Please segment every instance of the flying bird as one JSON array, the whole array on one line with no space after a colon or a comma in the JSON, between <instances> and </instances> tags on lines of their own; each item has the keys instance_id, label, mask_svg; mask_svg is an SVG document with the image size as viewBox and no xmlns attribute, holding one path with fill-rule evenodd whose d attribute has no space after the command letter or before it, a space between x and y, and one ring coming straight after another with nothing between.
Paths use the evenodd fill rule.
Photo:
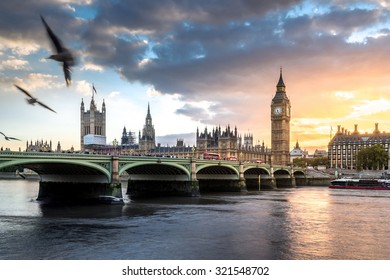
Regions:
<instances>
[{"instance_id":1,"label":"flying bird","mask_svg":"<svg viewBox=\"0 0 390 280\"><path fill-rule=\"evenodd\" d=\"M55 113L58 113L43 103L37 100L39 99L35 98L28 92L24 89L16 85L15 85L19 90L26 94L29 98L26 98L27 102L32 105L36 105L34 104L37 103L43 107Z\"/></svg>"},{"instance_id":2,"label":"flying bird","mask_svg":"<svg viewBox=\"0 0 390 280\"><path fill-rule=\"evenodd\" d=\"M49 56L48 59L52 59L62 63L63 65L63 70L67 86L71 85L71 66L75 66L75 59L71 52L66 48L64 46L60 39L56 36L44 19L41 15L41 19L56 51L56 53Z\"/></svg>"},{"instance_id":3,"label":"flying bird","mask_svg":"<svg viewBox=\"0 0 390 280\"><path fill-rule=\"evenodd\" d=\"M4 133L0 132L0 134L2 134L4 136L5 140L10 141L10 140L14 140L21 141L20 139L12 137L6 136Z\"/></svg>"}]
</instances>

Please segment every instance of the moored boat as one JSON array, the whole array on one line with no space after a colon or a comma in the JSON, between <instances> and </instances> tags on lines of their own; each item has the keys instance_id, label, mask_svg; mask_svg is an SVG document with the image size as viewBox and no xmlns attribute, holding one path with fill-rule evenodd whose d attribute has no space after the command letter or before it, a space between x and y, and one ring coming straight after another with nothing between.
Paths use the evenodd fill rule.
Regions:
<instances>
[{"instance_id":1,"label":"moored boat","mask_svg":"<svg viewBox=\"0 0 390 280\"><path fill-rule=\"evenodd\" d=\"M331 186L330 184L329 188L338 189L361 189L382 190L390 190L390 180L388 179L358 179L344 178L340 178L342 179L338 179L331 181Z\"/></svg>"}]
</instances>

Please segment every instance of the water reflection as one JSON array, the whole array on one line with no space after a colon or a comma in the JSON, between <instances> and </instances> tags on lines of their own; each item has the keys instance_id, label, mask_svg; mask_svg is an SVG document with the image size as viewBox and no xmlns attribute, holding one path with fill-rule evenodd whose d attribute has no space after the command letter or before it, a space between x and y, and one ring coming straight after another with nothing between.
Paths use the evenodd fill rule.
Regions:
<instances>
[{"instance_id":1,"label":"water reflection","mask_svg":"<svg viewBox=\"0 0 390 280\"><path fill-rule=\"evenodd\" d=\"M20 180L13 182L0 182L0 259L205 259L390 259L390 226L388 222L390 211L390 192L351 192L321 188L301 188L244 193L240 194L226 193L209 194L198 197L185 197L126 200L125 205L49 205L35 202L38 186Z\"/></svg>"},{"instance_id":2,"label":"water reflection","mask_svg":"<svg viewBox=\"0 0 390 280\"><path fill-rule=\"evenodd\" d=\"M289 237L289 247L294 249L287 258L293 259L310 259L313 255L317 259L330 258L333 254L332 252L333 246L328 246L332 244L331 231L329 227L332 217L331 213L328 193L321 190L314 190L310 193L304 192L293 192L288 196L287 210L282 212L286 214L286 224L284 228L288 233Z\"/></svg>"}]
</instances>

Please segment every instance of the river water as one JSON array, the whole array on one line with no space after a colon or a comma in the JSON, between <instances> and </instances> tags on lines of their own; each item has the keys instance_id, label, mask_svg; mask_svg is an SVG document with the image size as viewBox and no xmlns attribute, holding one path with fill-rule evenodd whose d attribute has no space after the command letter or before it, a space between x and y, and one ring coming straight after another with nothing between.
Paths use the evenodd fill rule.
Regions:
<instances>
[{"instance_id":1,"label":"river water","mask_svg":"<svg viewBox=\"0 0 390 280\"><path fill-rule=\"evenodd\" d=\"M256 259L277 260L337 260L344 259L353 260L390 259L390 191L348 190L337 190L324 187L302 187L281 190L240 193L203 194L199 197L173 198L160 198L137 200L126 199L126 205L70 206L51 206L42 204L36 201L38 190L38 181L18 180L0 180L0 259L27 260L48 259L69 260L127 260L134 259L151 260L156 259L179 260L233 259L244 260Z\"/></svg>"}]
</instances>

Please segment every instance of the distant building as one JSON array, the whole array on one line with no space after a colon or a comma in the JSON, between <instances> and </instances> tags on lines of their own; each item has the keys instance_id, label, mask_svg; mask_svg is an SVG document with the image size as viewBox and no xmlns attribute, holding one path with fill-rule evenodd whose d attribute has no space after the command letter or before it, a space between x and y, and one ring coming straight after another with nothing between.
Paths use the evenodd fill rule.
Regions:
<instances>
[{"instance_id":1,"label":"distant building","mask_svg":"<svg viewBox=\"0 0 390 280\"><path fill-rule=\"evenodd\" d=\"M389 153L390 133L380 132L378 126L376 122L374 131L371 133L365 133L363 134L359 133L357 124L355 124L355 128L353 132L348 131L338 125L338 129L337 132L330 141L328 147L328 158L330 162L330 167L333 168L356 169L356 158L359 151L364 148L369 147L376 144L380 144L383 146L387 153ZM387 170L390 163L389 163L386 168Z\"/></svg>"},{"instance_id":2,"label":"distant building","mask_svg":"<svg viewBox=\"0 0 390 280\"><path fill-rule=\"evenodd\" d=\"M210 132L205 128L204 132L200 132L197 128L196 137L196 158L202 158L204 153L215 153L219 155L221 159L237 158L242 161L247 161L256 160L259 162L268 163L270 159L270 150L263 145L265 144L253 146L253 136L248 134L244 135L244 139L238 135L237 127L232 130L229 124L223 131L220 126L212 129Z\"/></svg>"},{"instance_id":3,"label":"distant building","mask_svg":"<svg viewBox=\"0 0 390 280\"><path fill-rule=\"evenodd\" d=\"M276 87L276 92L272 100L271 107L271 138L272 160L272 164L279 165L288 165L290 162L290 128L291 110L291 106L290 101L286 93L286 87L283 80L282 73L282 69L280 69L280 75L279 80Z\"/></svg>"},{"instance_id":4,"label":"distant building","mask_svg":"<svg viewBox=\"0 0 390 280\"><path fill-rule=\"evenodd\" d=\"M26 152L53 152L52 147L52 143L51 139L48 143L47 139L46 141L41 140L37 140L34 142L33 143L31 139L30 144L27 140L26 147ZM58 141L57 151L59 147L60 151L61 151L61 147Z\"/></svg>"},{"instance_id":5,"label":"distant building","mask_svg":"<svg viewBox=\"0 0 390 280\"><path fill-rule=\"evenodd\" d=\"M104 100L103 101L102 108L101 112L98 110L94 100L93 95L92 97L89 110L85 111L84 103L82 99L80 110L80 148L82 152L87 149L94 150L100 147L104 147L106 144L106 108Z\"/></svg>"},{"instance_id":6,"label":"distant building","mask_svg":"<svg viewBox=\"0 0 390 280\"><path fill-rule=\"evenodd\" d=\"M290 159L292 163L295 158L307 158L308 156L308 152L306 150L302 150L299 145L298 141L297 141L295 146L293 150L290 153Z\"/></svg>"},{"instance_id":7,"label":"distant building","mask_svg":"<svg viewBox=\"0 0 390 280\"><path fill-rule=\"evenodd\" d=\"M328 157L328 152L326 150L322 150L316 149L313 155L314 158L321 157Z\"/></svg>"},{"instance_id":8,"label":"distant building","mask_svg":"<svg viewBox=\"0 0 390 280\"><path fill-rule=\"evenodd\" d=\"M145 120L145 124L142 131L142 135L140 130L139 135L139 151L142 153L146 154L148 153L156 147L155 140L155 131L154 127L152 123L152 118L150 112L150 107L148 103L147 114Z\"/></svg>"},{"instance_id":9,"label":"distant building","mask_svg":"<svg viewBox=\"0 0 390 280\"><path fill-rule=\"evenodd\" d=\"M45 143L42 139L41 141L37 140L33 143L31 140L30 143L27 141L26 146L26 152L51 152L52 150L52 142L50 139L49 144L46 139Z\"/></svg>"},{"instance_id":10,"label":"distant building","mask_svg":"<svg viewBox=\"0 0 390 280\"><path fill-rule=\"evenodd\" d=\"M125 126L123 129L121 140L121 144L122 146L129 145L135 145L136 143L136 139L135 132L129 131L128 133Z\"/></svg>"},{"instance_id":11,"label":"distant building","mask_svg":"<svg viewBox=\"0 0 390 280\"><path fill-rule=\"evenodd\" d=\"M187 158L194 157L195 153L195 147L191 146L185 146L184 144L184 140L182 139L177 139L177 141L176 146L162 146L158 143L156 147L151 151L151 154L160 157L164 157L183 158Z\"/></svg>"}]
</instances>

